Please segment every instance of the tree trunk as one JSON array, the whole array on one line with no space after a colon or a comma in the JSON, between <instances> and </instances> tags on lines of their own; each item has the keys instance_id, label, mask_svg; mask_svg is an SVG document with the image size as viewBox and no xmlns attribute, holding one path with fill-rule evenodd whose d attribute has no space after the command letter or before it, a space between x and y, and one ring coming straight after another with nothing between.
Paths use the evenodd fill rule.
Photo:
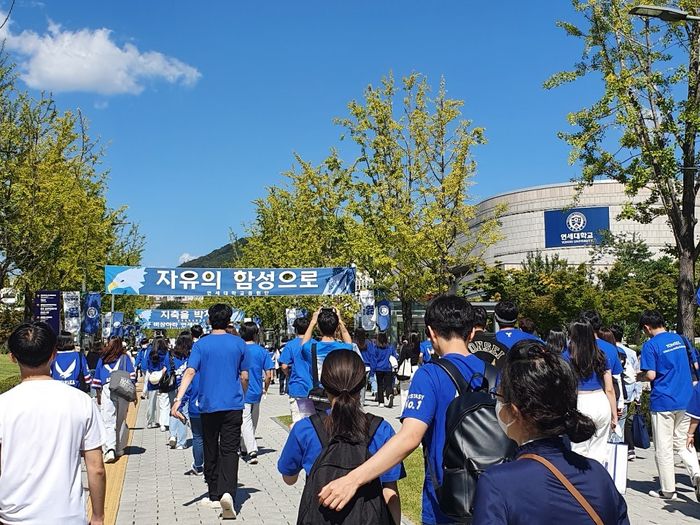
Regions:
<instances>
[{"instance_id":1,"label":"tree trunk","mask_svg":"<svg viewBox=\"0 0 700 525\"><path fill-rule=\"evenodd\" d=\"M24 291L24 319L26 323L32 320L34 316L34 309L33 305L34 299L34 295L31 291L28 285L25 284Z\"/></svg>"},{"instance_id":2,"label":"tree trunk","mask_svg":"<svg viewBox=\"0 0 700 525\"><path fill-rule=\"evenodd\" d=\"M413 330L413 305L414 301L412 300L401 299L401 303L403 324L403 333L404 337L408 339L408 337Z\"/></svg>"},{"instance_id":3,"label":"tree trunk","mask_svg":"<svg viewBox=\"0 0 700 525\"><path fill-rule=\"evenodd\" d=\"M677 303L678 307L677 316L677 331L683 334L692 341L694 340L694 324L695 314L697 306L694 302L695 289L694 284L695 262L693 256L692 250L685 249L681 249L679 256L679 280L677 294Z\"/></svg>"}]
</instances>

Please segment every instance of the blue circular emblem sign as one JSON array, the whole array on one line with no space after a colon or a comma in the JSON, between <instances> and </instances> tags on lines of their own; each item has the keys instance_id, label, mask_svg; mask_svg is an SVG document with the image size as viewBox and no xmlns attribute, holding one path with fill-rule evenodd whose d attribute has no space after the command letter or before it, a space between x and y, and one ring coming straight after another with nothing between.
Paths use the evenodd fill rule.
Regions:
<instances>
[{"instance_id":1,"label":"blue circular emblem sign","mask_svg":"<svg viewBox=\"0 0 700 525\"><path fill-rule=\"evenodd\" d=\"M87 317L91 319L96 318L98 314L97 313L97 309L94 307L89 307L86 312Z\"/></svg>"}]
</instances>

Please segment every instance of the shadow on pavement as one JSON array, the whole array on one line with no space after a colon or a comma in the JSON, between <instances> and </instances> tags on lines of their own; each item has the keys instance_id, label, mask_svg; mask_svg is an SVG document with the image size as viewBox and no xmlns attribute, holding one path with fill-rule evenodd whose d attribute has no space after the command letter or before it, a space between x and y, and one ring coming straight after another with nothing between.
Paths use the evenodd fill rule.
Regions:
<instances>
[{"instance_id":1,"label":"shadow on pavement","mask_svg":"<svg viewBox=\"0 0 700 525\"><path fill-rule=\"evenodd\" d=\"M138 446L130 445L125 447L124 452L126 456L138 455L142 454L146 452L145 448Z\"/></svg>"},{"instance_id":2,"label":"shadow on pavement","mask_svg":"<svg viewBox=\"0 0 700 525\"><path fill-rule=\"evenodd\" d=\"M234 507L236 508L236 512L240 513L242 507L245 502L250 498L252 493L260 492L260 490L256 488L252 487L244 487L239 485L239 487L237 490Z\"/></svg>"}]
</instances>

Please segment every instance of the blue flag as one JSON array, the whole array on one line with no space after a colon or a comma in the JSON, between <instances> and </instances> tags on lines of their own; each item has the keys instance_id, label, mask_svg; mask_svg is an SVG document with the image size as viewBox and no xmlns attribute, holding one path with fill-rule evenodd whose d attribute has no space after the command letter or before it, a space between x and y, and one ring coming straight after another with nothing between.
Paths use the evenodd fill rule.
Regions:
<instances>
[{"instance_id":1,"label":"blue flag","mask_svg":"<svg viewBox=\"0 0 700 525\"><path fill-rule=\"evenodd\" d=\"M82 326L83 333L88 334L94 334L98 332L100 326L101 304L101 297L100 293L92 292L85 295L84 310L83 308L84 316Z\"/></svg>"},{"instance_id":2,"label":"blue flag","mask_svg":"<svg viewBox=\"0 0 700 525\"><path fill-rule=\"evenodd\" d=\"M114 336L115 337L124 337L124 312L114 312L112 317L112 321L110 337Z\"/></svg>"},{"instance_id":3,"label":"blue flag","mask_svg":"<svg viewBox=\"0 0 700 525\"><path fill-rule=\"evenodd\" d=\"M391 320L391 306L390 302L386 300L381 300L377 305L377 324L380 331L385 331L389 328Z\"/></svg>"}]
</instances>

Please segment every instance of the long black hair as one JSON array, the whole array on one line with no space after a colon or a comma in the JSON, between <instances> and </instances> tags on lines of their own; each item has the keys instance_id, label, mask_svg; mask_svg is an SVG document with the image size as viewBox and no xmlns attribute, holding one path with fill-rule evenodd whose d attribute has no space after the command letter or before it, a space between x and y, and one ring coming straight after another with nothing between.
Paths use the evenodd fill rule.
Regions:
<instances>
[{"instance_id":1,"label":"long black hair","mask_svg":"<svg viewBox=\"0 0 700 525\"><path fill-rule=\"evenodd\" d=\"M546 342L547 349L554 352L561 353L566 346L566 336L564 331L554 330L554 329L549 331Z\"/></svg>"},{"instance_id":2,"label":"long black hair","mask_svg":"<svg viewBox=\"0 0 700 525\"><path fill-rule=\"evenodd\" d=\"M356 352L345 350L335 350L328 354L324 361L320 380L327 392L334 397L330 417L325 419L326 431L330 437L341 437L350 441L359 442L366 439L369 428L367 416L362 409L359 397L360 392L365 385L365 366L363 360Z\"/></svg>"},{"instance_id":3,"label":"long black hair","mask_svg":"<svg viewBox=\"0 0 700 525\"><path fill-rule=\"evenodd\" d=\"M516 406L524 419L544 436L557 436L566 434L572 442L578 443L587 440L595 433L596 427L592 420L577 409L577 395L578 381L568 363L558 354L548 350L541 342L534 340L522 340L514 345L507 355L505 364L501 372L500 388L503 396L504 403L511 403Z\"/></svg>"},{"instance_id":4,"label":"long black hair","mask_svg":"<svg viewBox=\"0 0 700 525\"><path fill-rule=\"evenodd\" d=\"M591 324L587 322L574 321L569 328L569 350L571 357L571 366L579 380L584 380L594 374L602 381L603 376L607 370L607 364L605 356L596 343L595 333Z\"/></svg>"},{"instance_id":5,"label":"long black hair","mask_svg":"<svg viewBox=\"0 0 700 525\"><path fill-rule=\"evenodd\" d=\"M176 341L174 349L174 355L181 359L188 358L193 344L193 339L191 333L188 331L181 332Z\"/></svg>"},{"instance_id":6,"label":"long black hair","mask_svg":"<svg viewBox=\"0 0 700 525\"><path fill-rule=\"evenodd\" d=\"M387 334L385 332L381 332L377 334L377 347L383 349L385 349L389 347L389 342Z\"/></svg>"},{"instance_id":7,"label":"long black hair","mask_svg":"<svg viewBox=\"0 0 700 525\"><path fill-rule=\"evenodd\" d=\"M412 365L417 365L419 361L420 351L420 337L418 333L412 332L409 337L409 339L401 348L399 356L399 366L406 360L410 360Z\"/></svg>"},{"instance_id":8,"label":"long black hair","mask_svg":"<svg viewBox=\"0 0 700 525\"><path fill-rule=\"evenodd\" d=\"M358 347L361 351L365 351L368 348L367 335L366 331L362 328L357 328L354 332L354 336L355 342Z\"/></svg>"}]
</instances>

